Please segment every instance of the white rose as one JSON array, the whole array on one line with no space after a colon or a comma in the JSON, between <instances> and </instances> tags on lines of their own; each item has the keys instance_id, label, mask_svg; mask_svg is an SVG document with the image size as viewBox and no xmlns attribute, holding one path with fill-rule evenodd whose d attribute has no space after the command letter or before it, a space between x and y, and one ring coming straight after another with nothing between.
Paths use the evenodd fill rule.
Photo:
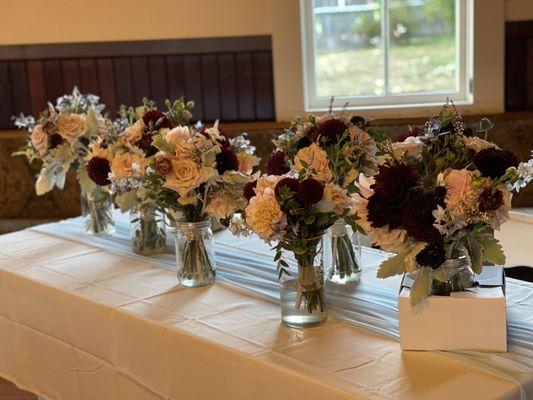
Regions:
<instances>
[{"instance_id":1,"label":"white rose","mask_svg":"<svg viewBox=\"0 0 533 400\"><path fill-rule=\"evenodd\" d=\"M138 176L143 173L144 159L138 154L125 152L123 151L115 154L111 163L111 170L115 177L123 177Z\"/></svg>"},{"instance_id":2,"label":"white rose","mask_svg":"<svg viewBox=\"0 0 533 400\"><path fill-rule=\"evenodd\" d=\"M173 169L169 179L168 178L163 186L177 192L182 196L186 196L191 191L197 188L203 181L201 172L197 164L193 160L180 158L172 160L172 165Z\"/></svg>"},{"instance_id":3,"label":"white rose","mask_svg":"<svg viewBox=\"0 0 533 400\"><path fill-rule=\"evenodd\" d=\"M142 120L139 120L132 125L125 129L123 133L123 137L125 138L128 143L135 143L141 140L144 128Z\"/></svg>"},{"instance_id":4,"label":"white rose","mask_svg":"<svg viewBox=\"0 0 533 400\"><path fill-rule=\"evenodd\" d=\"M423 143L419 137L414 137L412 136L407 138L402 142L397 142L392 144L393 155L397 158L410 157L408 158L421 159L421 152Z\"/></svg>"},{"instance_id":5,"label":"white rose","mask_svg":"<svg viewBox=\"0 0 533 400\"><path fill-rule=\"evenodd\" d=\"M496 147L496 145L485 140L475 136L471 137L463 136L462 139L465 146L468 149L474 150L476 153L480 151L488 148L492 148Z\"/></svg>"},{"instance_id":6,"label":"white rose","mask_svg":"<svg viewBox=\"0 0 533 400\"><path fill-rule=\"evenodd\" d=\"M75 142L78 138L86 133L87 129L86 120L86 116L82 114L63 114L58 117L56 124L59 134L71 144Z\"/></svg>"},{"instance_id":7,"label":"white rose","mask_svg":"<svg viewBox=\"0 0 533 400\"><path fill-rule=\"evenodd\" d=\"M38 151L41 156L44 156L48 148L48 136L44 130L42 124L37 124L34 128L31 133L30 139L33 147Z\"/></svg>"}]
</instances>

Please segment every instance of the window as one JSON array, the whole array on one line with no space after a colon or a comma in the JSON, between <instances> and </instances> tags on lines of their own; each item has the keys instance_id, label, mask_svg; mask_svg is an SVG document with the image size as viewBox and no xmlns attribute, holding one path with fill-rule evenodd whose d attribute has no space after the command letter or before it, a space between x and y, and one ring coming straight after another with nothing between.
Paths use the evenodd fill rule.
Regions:
<instances>
[{"instance_id":1,"label":"window","mask_svg":"<svg viewBox=\"0 0 533 400\"><path fill-rule=\"evenodd\" d=\"M470 0L301 0L304 71L306 110L326 108L334 95L336 104L348 102L355 107L384 107L391 106L424 105L444 102L448 96L459 104L472 101L470 88L471 68Z\"/></svg>"}]
</instances>

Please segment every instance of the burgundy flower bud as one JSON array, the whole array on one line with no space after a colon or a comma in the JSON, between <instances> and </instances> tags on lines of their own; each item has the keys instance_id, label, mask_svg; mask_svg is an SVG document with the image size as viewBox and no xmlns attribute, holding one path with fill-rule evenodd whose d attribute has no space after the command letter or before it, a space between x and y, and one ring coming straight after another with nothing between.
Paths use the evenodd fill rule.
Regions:
<instances>
[{"instance_id":1,"label":"burgundy flower bud","mask_svg":"<svg viewBox=\"0 0 533 400\"><path fill-rule=\"evenodd\" d=\"M225 171L238 170L239 162L234 150L230 148L226 148L222 147L221 152L216 155L216 167L219 174L222 175Z\"/></svg>"},{"instance_id":2,"label":"burgundy flower bud","mask_svg":"<svg viewBox=\"0 0 533 400\"><path fill-rule=\"evenodd\" d=\"M504 203L503 194L500 190L496 190L493 194L491 188L485 188L479 197L479 202L478 209L482 212L494 211L501 207Z\"/></svg>"},{"instance_id":3,"label":"burgundy flower bud","mask_svg":"<svg viewBox=\"0 0 533 400\"><path fill-rule=\"evenodd\" d=\"M156 130L163 128L171 128L171 124L170 121L163 112L156 110L150 110L145 113L142 118L146 129L149 131Z\"/></svg>"},{"instance_id":4,"label":"burgundy flower bud","mask_svg":"<svg viewBox=\"0 0 533 400\"><path fill-rule=\"evenodd\" d=\"M246 183L243 189L243 195L246 200L249 201L252 197L256 196L255 190L254 190L257 186L257 180L255 180Z\"/></svg>"},{"instance_id":5,"label":"burgundy flower bud","mask_svg":"<svg viewBox=\"0 0 533 400\"><path fill-rule=\"evenodd\" d=\"M285 164L285 154L282 150L278 150L272 153L267 163L267 175L282 175L286 173L290 170L289 166Z\"/></svg>"},{"instance_id":6,"label":"burgundy flower bud","mask_svg":"<svg viewBox=\"0 0 533 400\"><path fill-rule=\"evenodd\" d=\"M163 177L169 175L172 171L172 161L170 157L165 155L161 155L156 158L155 163L155 169L158 174Z\"/></svg>"},{"instance_id":7,"label":"burgundy flower bud","mask_svg":"<svg viewBox=\"0 0 533 400\"><path fill-rule=\"evenodd\" d=\"M298 190L299 182L297 179L293 178L288 178L288 177L280 180L277 184L275 188L275 193L277 197L279 197L281 193L281 189L285 187L286 188L290 191L294 193L295 196Z\"/></svg>"}]
</instances>

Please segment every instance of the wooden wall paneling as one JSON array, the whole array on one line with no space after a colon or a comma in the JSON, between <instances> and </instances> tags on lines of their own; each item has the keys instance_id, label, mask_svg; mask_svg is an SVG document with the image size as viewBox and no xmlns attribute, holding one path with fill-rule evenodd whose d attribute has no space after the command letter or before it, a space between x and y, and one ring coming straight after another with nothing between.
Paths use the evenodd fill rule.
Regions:
<instances>
[{"instance_id":1,"label":"wooden wall paneling","mask_svg":"<svg viewBox=\"0 0 533 400\"><path fill-rule=\"evenodd\" d=\"M80 84L80 91L85 94L99 94L99 86L97 69L95 60L91 58L87 58L85 59L80 59L79 62Z\"/></svg>"},{"instance_id":2,"label":"wooden wall paneling","mask_svg":"<svg viewBox=\"0 0 533 400\"><path fill-rule=\"evenodd\" d=\"M134 104L127 104L133 106L137 106L142 105L142 101L144 97L151 99L152 95L150 89L150 83L148 79L148 65L147 58L142 56L131 58L131 77L132 79L131 84L133 88L134 98Z\"/></svg>"},{"instance_id":3,"label":"wooden wall paneling","mask_svg":"<svg viewBox=\"0 0 533 400\"><path fill-rule=\"evenodd\" d=\"M533 36L526 41L527 46L527 53L526 60L525 64L527 65L526 80L526 85L523 85L526 87L527 97L525 105L525 110L533 110Z\"/></svg>"},{"instance_id":4,"label":"wooden wall paneling","mask_svg":"<svg viewBox=\"0 0 533 400\"><path fill-rule=\"evenodd\" d=\"M65 94L71 93L75 86L80 90L81 83L79 70L78 65L78 60L74 59L63 59L62 63L63 83Z\"/></svg>"},{"instance_id":5,"label":"wooden wall paneling","mask_svg":"<svg viewBox=\"0 0 533 400\"><path fill-rule=\"evenodd\" d=\"M165 61L164 57L155 56L148 58L148 72L149 70L148 79L151 90L151 97L157 104L160 109L164 109L164 103L165 99L169 98L168 90L167 75Z\"/></svg>"},{"instance_id":6,"label":"wooden wall paneling","mask_svg":"<svg viewBox=\"0 0 533 400\"><path fill-rule=\"evenodd\" d=\"M114 71L112 59L107 58L96 59L97 74L99 85L99 94L102 102L106 105L106 108L112 118L116 116L116 112L118 108L115 89Z\"/></svg>"},{"instance_id":7,"label":"wooden wall paneling","mask_svg":"<svg viewBox=\"0 0 533 400\"><path fill-rule=\"evenodd\" d=\"M253 76L253 70L252 53L248 52L236 54L237 80L237 87L239 98L239 120L253 120L256 118L255 111L254 81Z\"/></svg>"},{"instance_id":8,"label":"wooden wall paneling","mask_svg":"<svg viewBox=\"0 0 533 400\"><path fill-rule=\"evenodd\" d=\"M114 70L114 79L116 87L117 101L117 105L120 106L121 105L132 106L136 104L132 85L132 74L130 62L130 58L117 58L113 60Z\"/></svg>"},{"instance_id":9,"label":"wooden wall paneling","mask_svg":"<svg viewBox=\"0 0 533 400\"><path fill-rule=\"evenodd\" d=\"M65 93L63 86L63 75L62 73L61 60L43 60L44 71L44 75L46 91L46 97L48 101L54 103L57 98L61 96Z\"/></svg>"},{"instance_id":10,"label":"wooden wall paneling","mask_svg":"<svg viewBox=\"0 0 533 400\"><path fill-rule=\"evenodd\" d=\"M184 65L184 78L186 91L188 98L195 101L195 107L193 110L194 119L198 120L204 120L204 104L202 84L201 78L202 78L200 58L199 55L185 55L183 59Z\"/></svg>"},{"instance_id":11,"label":"wooden wall paneling","mask_svg":"<svg viewBox=\"0 0 533 400\"><path fill-rule=\"evenodd\" d=\"M8 62L0 62L0 128L7 129L11 124L11 118L14 113L13 107L12 94L9 66Z\"/></svg>"},{"instance_id":12,"label":"wooden wall paneling","mask_svg":"<svg viewBox=\"0 0 533 400\"><path fill-rule=\"evenodd\" d=\"M28 84L26 62L24 61L12 61L9 62L11 82L12 84L12 93L13 109L15 114L19 114L22 113L27 115L31 113L31 105L29 88Z\"/></svg>"},{"instance_id":13,"label":"wooden wall paneling","mask_svg":"<svg viewBox=\"0 0 533 400\"><path fill-rule=\"evenodd\" d=\"M261 120L270 120L274 118L274 96L272 71L271 54L268 52L257 52L253 54L254 86L256 119Z\"/></svg>"},{"instance_id":14,"label":"wooden wall paneling","mask_svg":"<svg viewBox=\"0 0 533 400\"><path fill-rule=\"evenodd\" d=\"M30 88L31 102L32 114L37 117L40 112L45 108L47 100L45 82L44 73L43 62L39 60L29 60L27 66L28 80L29 90Z\"/></svg>"},{"instance_id":15,"label":"wooden wall paneling","mask_svg":"<svg viewBox=\"0 0 533 400\"><path fill-rule=\"evenodd\" d=\"M218 60L219 82L220 109L221 113L220 117L222 121L234 121L238 120L238 94L235 59L234 54L221 54L217 56Z\"/></svg>"},{"instance_id":16,"label":"wooden wall paneling","mask_svg":"<svg viewBox=\"0 0 533 400\"><path fill-rule=\"evenodd\" d=\"M220 98L217 56L213 54L201 55L201 62L202 82L204 106L204 119L207 121L213 121L220 118Z\"/></svg>"},{"instance_id":17,"label":"wooden wall paneling","mask_svg":"<svg viewBox=\"0 0 533 400\"><path fill-rule=\"evenodd\" d=\"M187 100L189 100L186 93L184 79L183 56L167 56L166 59L166 73L167 77L168 97L171 99L177 99L183 97Z\"/></svg>"},{"instance_id":18,"label":"wooden wall paneling","mask_svg":"<svg viewBox=\"0 0 533 400\"><path fill-rule=\"evenodd\" d=\"M505 87L506 95L506 111L523 110L527 101L527 88L522 82L527 70L526 60L527 50L527 42L521 39L509 38L506 41L506 83Z\"/></svg>"}]
</instances>

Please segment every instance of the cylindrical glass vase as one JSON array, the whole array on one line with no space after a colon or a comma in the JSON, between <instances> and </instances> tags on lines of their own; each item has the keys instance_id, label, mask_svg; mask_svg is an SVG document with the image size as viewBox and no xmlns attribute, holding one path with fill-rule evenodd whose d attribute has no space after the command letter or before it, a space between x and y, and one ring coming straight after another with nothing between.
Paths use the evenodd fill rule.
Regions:
<instances>
[{"instance_id":1,"label":"cylindrical glass vase","mask_svg":"<svg viewBox=\"0 0 533 400\"><path fill-rule=\"evenodd\" d=\"M285 325L296 328L302 328L315 326L323 324L327 318L327 312L324 285L323 262L323 247L322 238L301 241L306 250L300 254L295 254L294 258L296 265L295 271L291 271L291 276L287 279L281 282L281 291L280 296L282 321Z\"/></svg>"},{"instance_id":2,"label":"cylindrical glass vase","mask_svg":"<svg viewBox=\"0 0 533 400\"><path fill-rule=\"evenodd\" d=\"M211 222L209 219L201 222L177 222L175 240L176 255L178 280L181 285L187 287L200 287L209 285L214 282L216 273L214 245L214 240L211 228Z\"/></svg>"},{"instance_id":3,"label":"cylindrical glass vase","mask_svg":"<svg viewBox=\"0 0 533 400\"><path fill-rule=\"evenodd\" d=\"M101 187L97 186L91 193L86 193L83 189L81 192L81 205L82 215L86 232L98 236L105 236L112 235L115 231L114 210L114 206L111 195Z\"/></svg>"},{"instance_id":4,"label":"cylindrical glass vase","mask_svg":"<svg viewBox=\"0 0 533 400\"><path fill-rule=\"evenodd\" d=\"M341 218L327 231L325 241L325 260L326 280L336 284L344 284L359 280L361 271L361 246L359 242L359 232L352 230L354 229Z\"/></svg>"},{"instance_id":5,"label":"cylindrical glass vase","mask_svg":"<svg viewBox=\"0 0 533 400\"><path fill-rule=\"evenodd\" d=\"M166 247L166 229L164 215L153 206L147 206L134 209L130 211L131 236L132 240L132 248L135 253L143 255L149 255L163 253Z\"/></svg>"}]
</instances>

